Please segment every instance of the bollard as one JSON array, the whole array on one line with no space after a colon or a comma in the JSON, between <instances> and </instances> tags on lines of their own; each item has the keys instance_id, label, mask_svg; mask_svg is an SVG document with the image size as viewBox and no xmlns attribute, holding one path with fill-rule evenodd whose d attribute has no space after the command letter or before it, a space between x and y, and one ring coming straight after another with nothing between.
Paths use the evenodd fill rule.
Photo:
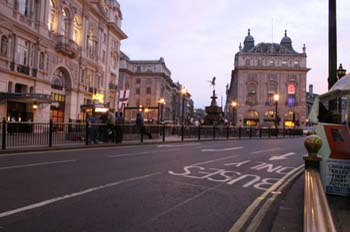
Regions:
<instances>
[{"instance_id":1,"label":"bollard","mask_svg":"<svg viewBox=\"0 0 350 232\"><path fill-rule=\"evenodd\" d=\"M268 131L268 138L272 137L271 136L271 128L269 126Z\"/></svg>"},{"instance_id":2,"label":"bollard","mask_svg":"<svg viewBox=\"0 0 350 232\"><path fill-rule=\"evenodd\" d=\"M252 137L252 127L250 125L249 132L249 136L251 140Z\"/></svg>"},{"instance_id":3,"label":"bollard","mask_svg":"<svg viewBox=\"0 0 350 232\"><path fill-rule=\"evenodd\" d=\"M259 127L259 137L262 138L262 129L263 128Z\"/></svg>"},{"instance_id":4,"label":"bollard","mask_svg":"<svg viewBox=\"0 0 350 232\"><path fill-rule=\"evenodd\" d=\"M181 140L183 143L184 139L184 125L182 125L181 128Z\"/></svg>"},{"instance_id":5,"label":"bollard","mask_svg":"<svg viewBox=\"0 0 350 232\"><path fill-rule=\"evenodd\" d=\"M201 137L201 127L199 124L198 129L198 141L200 141Z\"/></svg>"},{"instance_id":6,"label":"bollard","mask_svg":"<svg viewBox=\"0 0 350 232\"><path fill-rule=\"evenodd\" d=\"M145 129L145 127L143 126L141 126L140 135L140 143L143 143L143 132Z\"/></svg>"},{"instance_id":7,"label":"bollard","mask_svg":"<svg viewBox=\"0 0 350 232\"><path fill-rule=\"evenodd\" d=\"M85 134L86 139L85 140L86 145L89 145L89 123L90 122L86 121Z\"/></svg>"},{"instance_id":8,"label":"bollard","mask_svg":"<svg viewBox=\"0 0 350 232\"><path fill-rule=\"evenodd\" d=\"M276 138L278 138L279 128L277 127L275 128L276 134Z\"/></svg>"},{"instance_id":9,"label":"bollard","mask_svg":"<svg viewBox=\"0 0 350 232\"><path fill-rule=\"evenodd\" d=\"M2 121L2 150L5 150L6 148L6 123L5 116Z\"/></svg>"},{"instance_id":10,"label":"bollard","mask_svg":"<svg viewBox=\"0 0 350 232\"><path fill-rule=\"evenodd\" d=\"M285 126L283 126L283 139L285 136Z\"/></svg>"},{"instance_id":11,"label":"bollard","mask_svg":"<svg viewBox=\"0 0 350 232\"><path fill-rule=\"evenodd\" d=\"M214 124L213 129L213 140L215 140L216 134L216 129Z\"/></svg>"},{"instance_id":12,"label":"bollard","mask_svg":"<svg viewBox=\"0 0 350 232\"><path fill-rule=\"evenodd\" d=\"M162 142L165 142L165 125L163 122L162 131Z\"/></svg>"},{"instance_id":13,"label":"bollard","mask_svg":"<svg viewBox=\"0 0 350 232\"><path fill-rule=\"evenodd\" d=\"M50 119L49 124L49 147L52 147L53 133L53 121L54 120Z\"/></svg>"},{"instance_id":14,"label":"bollard","mask_svg":"<svg viewBox=\"0 0 350 232\"><path fill-rule=\"evenodd\" d=\"M240 140L241 138L241 133L242 129L240 125L239 127L238 136Z\"/></svg>"},{"instance_id":15,"label":"bollard","mask_svg":"<svg viewBox=\"0 0 350 232\"><path fill-rule=\"evenodd\" d=\"M226 130L227 128L226 133L226 138L228 141L229 137L229 126L227 126Z\"/></svg>"}]
</instances>

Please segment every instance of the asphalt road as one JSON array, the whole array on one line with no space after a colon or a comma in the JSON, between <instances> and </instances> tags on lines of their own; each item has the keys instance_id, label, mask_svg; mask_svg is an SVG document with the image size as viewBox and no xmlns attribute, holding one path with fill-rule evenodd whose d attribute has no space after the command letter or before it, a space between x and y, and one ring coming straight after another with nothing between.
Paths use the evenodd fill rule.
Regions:
<instances>
[{"instance_id":1,"label":"asphalt road","mask_svg":"<svg viewBox=\"0 0 350 232\"><path fill-rule=\"evenodd\" d=\"M303 161L302 157L306 152L303 146L303 138L282 139L200 142L153 145L142 145L122 147L0 155L0 231L67 232L72 231L76 232L131 231L251 231L269 231L273 221L274 209L278 203L278 197L283 194L285 185L291 182L302 168Z\"/></svg>"}]
</instances>

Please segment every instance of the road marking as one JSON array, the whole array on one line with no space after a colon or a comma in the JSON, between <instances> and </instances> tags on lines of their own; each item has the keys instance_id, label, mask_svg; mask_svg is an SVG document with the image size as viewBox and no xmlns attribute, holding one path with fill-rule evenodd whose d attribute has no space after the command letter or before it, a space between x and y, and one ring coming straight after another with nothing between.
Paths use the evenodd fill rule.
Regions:
<instances>
[{"instance_id":1,"label":"road marking","mask_svg":"<svg viewBox=\"0 0 350 232\"><path fill-rule=\"evenodd\" d=\"M239 156L237 155L233 155L229 156L221 158L210 160L206 161L193 164L187 166L197 166L205 164L212 163L218 161L229 159Z\"/></svg>"},{"instance_id":2,"label":"road marking","mask_svg":"<svg viewBox=\"0 0 350 232\"><path fill-rule=\"evenodd\" d=\"M97 147L89 147L89 146L82 148L71 149L53 150L38 151L28 152L22 152L6 154L0 154L0 158L3 157L21 156L30 155L34 155L32 154L39 155L48 155L56 153L73 152L80 151L84 151L89 150L87 151L104 150L109 150L129 148L134 148L140 146L138 145L130 145L128 146L119 146ZM151 144L144 144L147 146L151 146Z\"/></svg>"},{"instance_id":3,"label":"road marking","mask_svg":"<svg viewBox=\"0 0 350 232\"><path fill-rule=\"evenodd\" d=\"M252 154L256 154L268 152L273 151L277 151L282 149L278 147L277 148L273 148L264 150L260 150L252 152L250 153Z\"/></svg>"},{"instance_id":4,"label":"road marking","mask_svg":"<svg viewBox=\"0 0 350 232\"><path fill-rule=\"evenodd\" d=\"M203 149L200 151L205 152L220 152L229 151L242 149L245 147L230 147L232 148L227 148L211 149Z\"/></svg>"},{"instance_id":5,"label":"road marking","mask_svg":"<svg viewBox=\"0 0 350 232\"><path fill-rule=\"evenodd\" d=\"M60 161L44 162L38 163L34 163L22 165L9 166L5 167L0 167L0 170L4 170L13 169L29 167L40 166L56 164L64 163L75 162L78 160L62 160Z\"/></svg>"},{"instance_id":6,"label":"road marking","mask_svg":"<svg viewBox=\"0 0 350 232\"><path fill-rule=\"evenodd\" d=\"M293 152L289 152L291 153L287 153L279 156L273 156L269 158L270 161L279 160L287 159L289 155L290 156L297 154Z\"/></svg>"},{"instance_id":7,"label":"road marking","mask_svg":"<svg viewBox=\"0 0 350 232\"><path fill-rule=\"evenodd\" d=\"M252 222L249 226L246 231L249 232L253 232L257 231L258 227L261 223L271 205L277 198L277 197L285 187L288 184L297 177L305 171L302 169L300 169L284 183L278 188L276 192L272 192L271 191L272 195L264 204L260 209L256 215L252 220Z\"/></svg>"},{"instance_id":8,"label":"road marking","mask_svg":"<svg viewBox=\"0 0 350 232\"><path fill-rule=\"evenodd\" d=\"M164 148L175 147L179 147L194 146L202 145L199 143L187 143L185 144L167 144L157 145L158 148Z\"/></svg>"},{"instance_id":9,"label":"road marking","mask_svg":"<svg viewBox=\"0 0 350 232\"><path fill-rule=\"evenodd\" d=\"M298 172L304 168L304 164L303 164L291 171L277 182L273 185L257 198L255 200L245 211L241 216L235 223L229 231L229 232L233 232L240 231L241 229L247 221L251 216L254 211L258 206L268 195L270 193L277 190L280 190L277 188L281 186L279 185L283 185L283 182L291 176Z\"/></svg>"},{"instance_id":10,"label":"road marking","mask_svg":"<svg viewBox=\"0 0 350 232\"><path fill-rule=\"evenodd\" d=\"M82 191L73 193L47 200L43 201L33 204L15 209L8 211L0 213L0 218L1 218L15 214L30 210L48 205L60 201L80 196L89 193L107 188L109 188L118 185L129 182L143 179L160 174L160 172L155 172L157 173L153 173L137 177L130 178L110 183L96 187L83 190Z\"/></svg>"},{"instance_id":11,"label":"road marking","mask_svg":"<svg viewBox=\"0 0 350 232\"><path fill-rule=\"evenodd\" d=\"M179 151L181 149L175 148L173 149L164 150L158 151L160 150L154 151L149 151L133 153L127 153L115 155L110 155L106 157L111 158L115 158L126 157L130 156L130 157L134 156L138 156L146 154L153 154L167 152L175 151Z\"/></svg>"}]
</instances>

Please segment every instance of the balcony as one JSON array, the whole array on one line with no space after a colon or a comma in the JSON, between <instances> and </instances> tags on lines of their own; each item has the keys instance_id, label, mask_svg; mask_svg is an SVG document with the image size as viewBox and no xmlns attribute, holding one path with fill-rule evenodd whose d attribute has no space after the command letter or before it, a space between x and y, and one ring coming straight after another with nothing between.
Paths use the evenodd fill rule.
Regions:
<instances>
[{"instance_id":1,"label":"balcony","mask_svg":"<svg viewBox=\"0 0 350 232\"><path fill-rule=\"evenodd\" d=\"M69 39L62 35L57 35L56 40L56 45L55 49L56 51L61 53L72 58L73 58L77 56L79 51L79 47L73 40Z\"/></svg>"}]
</instances>

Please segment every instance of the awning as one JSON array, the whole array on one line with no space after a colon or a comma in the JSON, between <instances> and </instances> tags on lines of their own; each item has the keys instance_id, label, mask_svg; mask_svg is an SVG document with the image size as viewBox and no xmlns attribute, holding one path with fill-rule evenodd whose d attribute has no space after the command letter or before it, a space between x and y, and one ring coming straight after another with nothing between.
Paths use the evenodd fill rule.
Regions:
<instances>
[{"instance_id":1,"label":"awning","mask_svg":"<svg viewBox=\"0 0 350 232\"><path fill-rule=\"evenodd\" d=\"M52 103L51 96L52 95L33 93L16 93L0 92L0 101L12 101L26 103L34 103L34 102L38 104L43 103Z\"/></svg>"},{"instance_id":2,"label":"awning","mask_svg":"<svg viewBox=\"0 0 350 232\"><path fill-rule=\"evenodd\" d=\"M82 112L83 111L90 110L94 110L100 108L105 108L109 109L109 104L85 104L80 106Z\"/></svg>"}]
</instances>

